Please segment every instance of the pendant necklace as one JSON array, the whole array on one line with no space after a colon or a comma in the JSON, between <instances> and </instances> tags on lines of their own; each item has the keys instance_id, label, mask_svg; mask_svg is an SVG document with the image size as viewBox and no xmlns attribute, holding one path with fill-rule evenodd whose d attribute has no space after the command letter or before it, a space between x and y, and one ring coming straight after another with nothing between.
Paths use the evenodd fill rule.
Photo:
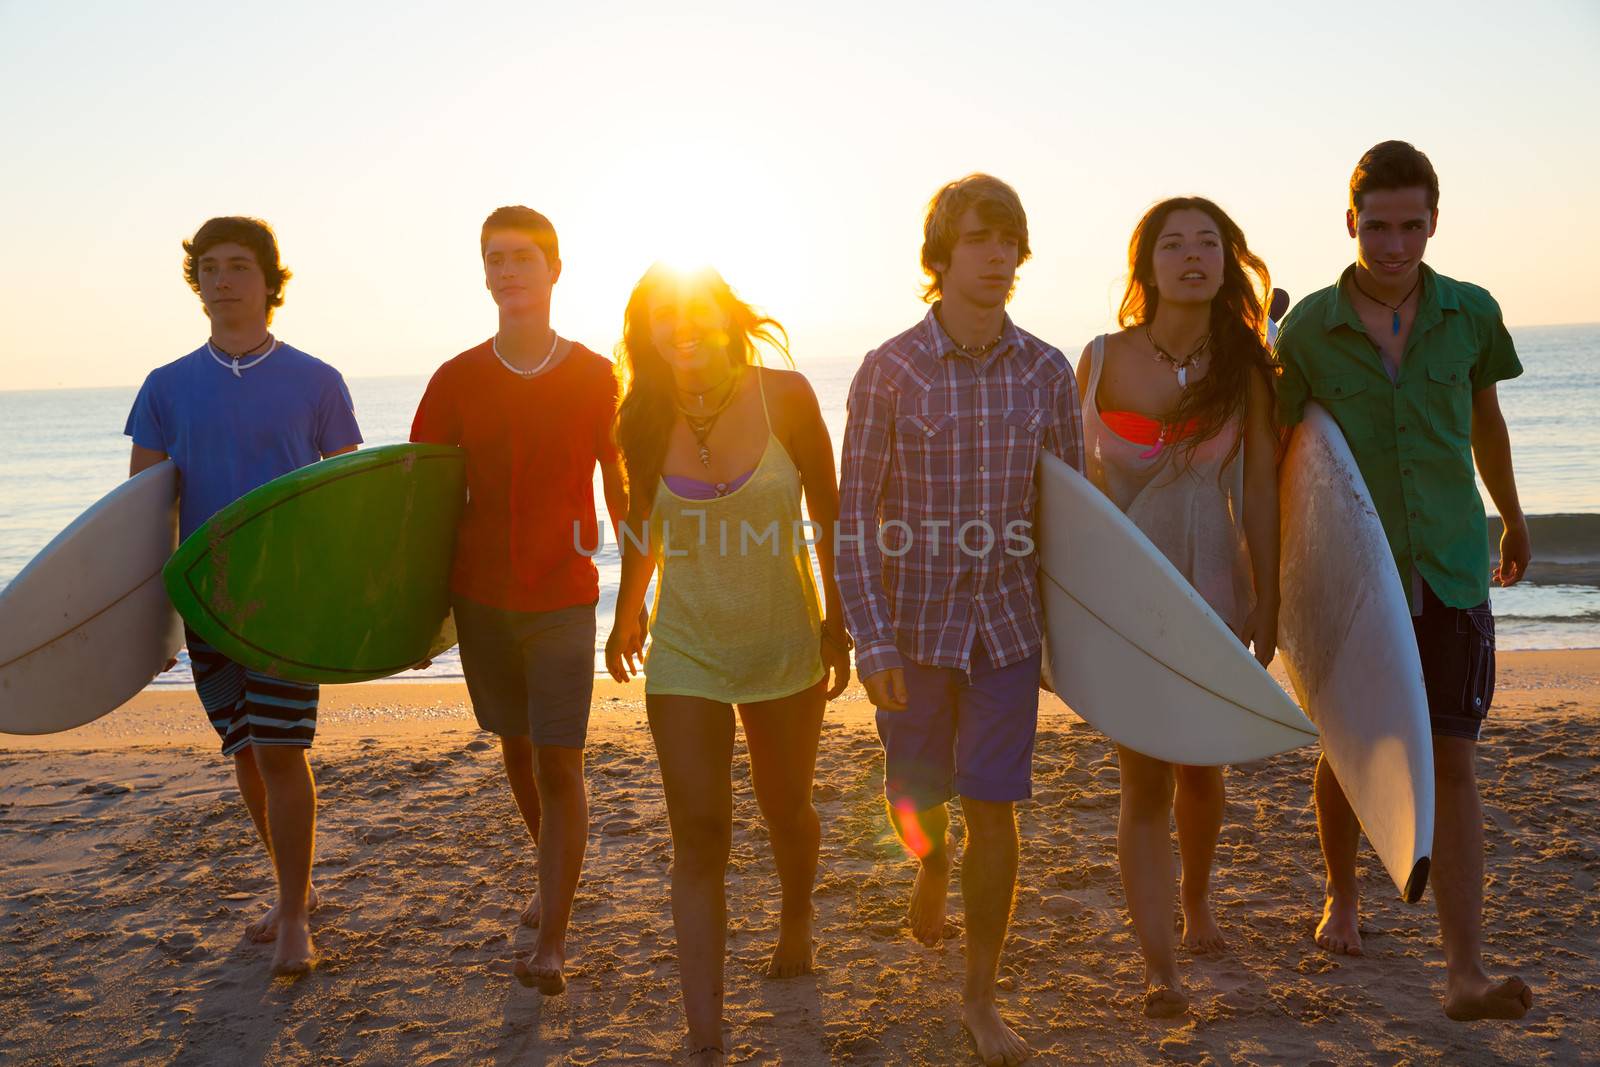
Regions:
<instances>
[{"instance_id":1,"label":"pendant necklace","mask_svg":"<svg viewBox=\"0 0 1600 1067\"><path fill-rule=\"evenodd\" d=\"M981 358L997 347L1004 335L1003 331L991 341L977 346L970 346L964 345L951 338L952 345L963 354L973 358Z\"/></svg>"},{"instance_id":2,"label":"pendant necklace","mask_svg":"<svg viewBox=\"0 0 1600 1067\"><path fill-rule=\"evenodd\" d=\"M714 385L699 391L686 390L675 386L677 392L687 396L693 396L700 407L704 408L706 394L712 394L737 377L737 370L730 370L728 376Z\"/></svg>"},{"instance_id":3,"label":"pendant necklace","mask_svg":"<svg viewBox=\"0 0 1600 1067\"><path fill-rule=\"evenodd\" d=\"M698 457L703 467L709 470L711 457L707 442L710 434L720 415L729 408L736 394L739 371L735 370L716 389L729 382L733 383L726 396L709 412L691 412L679 402L676 406L695 438L698 449ZM678 391L694 396L703 408L705 392L692 393L686 390Z\"/></svg>"},{"instance_id":4,"label":"pendant necklace","mask_svg":"<svg viewBox=\"0 0 1600 1067\"><path fill-rule=\"evenodd\" d=\"M525 379L531 378L543 371L555 354L560 337L552 329L551 334L551 341L548 351L538 365L528 370L522 369L505 359L498 349L498 334L492 339L491 344L494 354L505 368Z\"/></svg>"},{"instance_id":5,"label":"pendant necklace","mask_svg":"<svg viewBox=\"0 0 1600 1067\"><path fill-rule=\"evenodd\" d=\"M1418 276L1412 287L1399 302L1391 304L1374 296L1366 291L1360 284L1355 273L1351 273L1351 279L1357 290L1368 299L1390 310L1392 314L1391 329L1392 335L1398 336L1401 325L1400 309L1417 289L1420 284L1421 275L1419 270Z\"/></svg>"},{"instance_id":6,"label":"pendant necklace","mask_svg":"<svg viewBox=\"0 0 1600 1067\"><path fill-rule=\"evenodd\" d=\"M216 362L230 370L236 378L242 378L241 371L250 369L260 363L277 350L278 343L269 331L264 339L237 355L218 349L209 338L205 347ZM270 347L248 363L241 364L240 360L257 349L270 343Z\"/></svg>"},{"instance_id":7,"label":"pendant necklace","mask_svg":"<svg viewBox=\"0 0 1600 1067\"><path fill-rule=\"evenodd\" d=\"M1180 389L1186 388L1188 369L1195 364L1207 348L1211 339L1211 334L1207 333L1187 355L1181 359L1170 354L1154 340L1147 322L1143 328L1147 340L1155 352L1155 359L1168 364L1174 369Z\"/></svg>"},{"instance_id":8,"label":"pendant necklace","mask_svg":"<svg viewBox=\"0 0 1600 1067\"><path fill-rule=\"evenodd\" d=\"M1005 331L1003 324L999 333L990 341L983 344L971 346L963 344L953 338L944 324L941 316L936 311L936 318L947 339L960 353L973 358L980 359L996 348L1004 337Z\"/></svg>"}]
</instances>

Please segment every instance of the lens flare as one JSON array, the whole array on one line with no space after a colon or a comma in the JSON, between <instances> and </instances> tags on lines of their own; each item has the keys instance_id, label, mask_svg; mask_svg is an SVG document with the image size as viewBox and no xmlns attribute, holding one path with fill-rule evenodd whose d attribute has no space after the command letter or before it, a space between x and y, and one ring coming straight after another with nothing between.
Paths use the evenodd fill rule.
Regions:
<instances>
[{"instance_id":1,"label":"lens flare","mask_svg":"<svg viewBox=\"0 0 1600 1067\"><path fill-rule=\"evenodd\" d=\"M901 799L893 804L901 839L909 852L919 859L927 857L933 851L933 845L920 823L919 814L913 802L908 799Z\"/></svg>"}]
</instances>

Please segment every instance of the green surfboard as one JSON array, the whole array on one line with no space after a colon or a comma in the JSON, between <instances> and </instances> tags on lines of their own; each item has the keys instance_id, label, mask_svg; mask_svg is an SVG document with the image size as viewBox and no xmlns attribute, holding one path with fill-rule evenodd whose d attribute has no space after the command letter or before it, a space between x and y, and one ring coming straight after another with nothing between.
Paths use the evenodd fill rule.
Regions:
<instances>
[{"instance_id":1,"label":"green surfboard","mask_svg":"<svg viewBox=\"0 0 1600 1067\"><path fill-rule=\"evenodd\" d=\"M449 581L457 521L465 499L465 453L456 447L408 444L374 448L324 460L275 479L220 510L181 544L162 572L173 605L196 635L233 661L274 676L307 683L359 682L398 673L455 643L449 610Z\"/></svg>"}]
</instances>

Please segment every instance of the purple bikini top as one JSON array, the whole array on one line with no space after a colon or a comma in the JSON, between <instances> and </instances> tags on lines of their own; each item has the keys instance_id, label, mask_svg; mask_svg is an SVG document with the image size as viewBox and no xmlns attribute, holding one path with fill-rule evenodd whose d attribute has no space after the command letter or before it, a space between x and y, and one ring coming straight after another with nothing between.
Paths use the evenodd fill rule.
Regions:
<instances>
[{"instance_id":1,"label":"purple bikini top","mask_svg":"<svg viewBox=\"0 0 1600 1067\"><path fill-rule=\"evenodd\" d=\"M663 480L670 491L680 497L692 500L710 500L729 495L737 490L748 481L756 471L753 469L729 483L711 483L683 476L664 475Z\"/></svg>"}]
</instances>

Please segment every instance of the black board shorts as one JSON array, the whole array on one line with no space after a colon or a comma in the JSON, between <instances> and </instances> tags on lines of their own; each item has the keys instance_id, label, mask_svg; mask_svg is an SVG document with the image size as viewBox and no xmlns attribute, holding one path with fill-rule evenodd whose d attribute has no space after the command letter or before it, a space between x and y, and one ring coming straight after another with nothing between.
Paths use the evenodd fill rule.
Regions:
<instances>
[{"instance_id":1,"label":"black board shorts","mask_svg":"<svg viewBox=\"0 0 1600 1067\"><path fill-rule=\"evenodd\" d=\"M452 602L462 668L475 716L481 728L503 737L529 737L535 745L582 749L585 744L594 684L595 604L589 604L543 612L518 612L485 605L455 595Z\"/></svg>"},{"instance_id":2,"label":"black board shorts","mask_svg":"<svg viewBox=\"0 0 1600 1067\"><path fill-rule=\"evenodd\" d=\"M1422 610L1413 620L1427 695L1432 732L1437 735L1462 737L1477 741L1492 701L1496 681L1495 624L1489 601L1465 610L1443 604L1424 580L1421 585Z\"/></svg>"},{"instance_id":3,"label":"black board shorts","mask_svg":"<svg viewBox=\"0 0 1600 1067\"><path fill-rule=\"evenodd\" d=\"M320 689L318 685L288 681L248 669L223 655L185 627L185 634L196 691L212 725L221 739L222 754L232 756L249 745L311 747L315 735Z\"/></svg>"}]
</instances>

